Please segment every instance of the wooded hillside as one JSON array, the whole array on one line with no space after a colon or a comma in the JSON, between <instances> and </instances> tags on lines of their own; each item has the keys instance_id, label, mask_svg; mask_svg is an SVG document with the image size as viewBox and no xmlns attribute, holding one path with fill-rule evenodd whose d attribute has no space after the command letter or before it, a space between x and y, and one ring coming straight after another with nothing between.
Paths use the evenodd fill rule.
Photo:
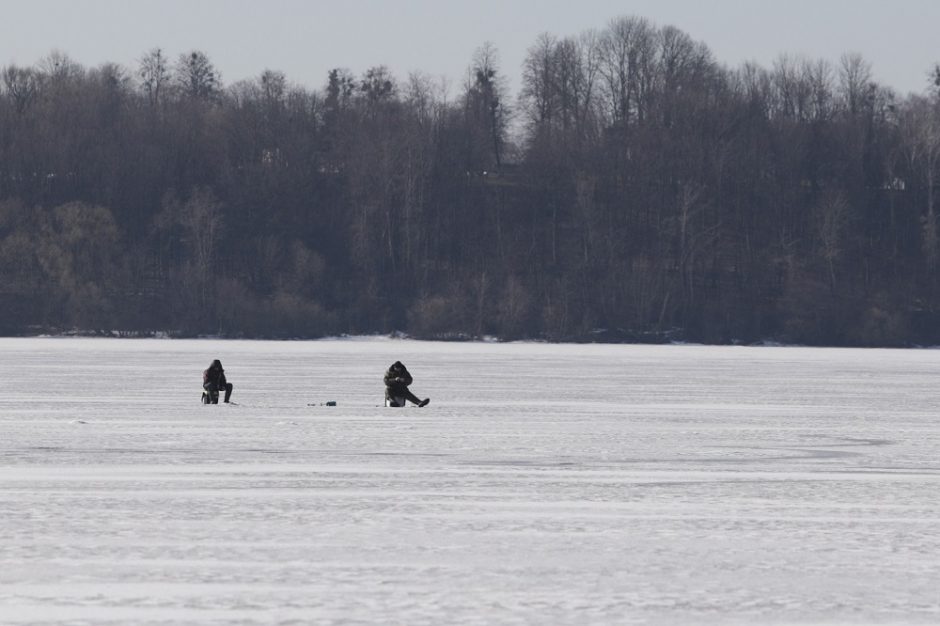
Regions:
<instances>
[{"instance_id":1,"label":"wooded hillside","mask_svg":"<svg viewBox=\"0 0 940 626\"><path fill-rule=\"evenodd\" d=\"M852 53L833 63L782 56L772 67L722 67L705 46L676 29L628 16L600 30L569 37L541 36L529 49L519 94L510 93L495 48L485 44L470 61L465 83L445 89L440 81L418 73L402 78L380 64L359 76L337 68L318 91L297 86L277 70L226 86L208 56L196 50L171 59L160 49L143 54L137 67L84 67L55 52L34 67L5 66L0 83L0 334L95 328L251 337L311 337L339 333L405 332L421 337L542 338L552 340L749 342L766 340L829 345L940 344L940 243L935 195L940 166L940 101L925 72L925 93L903 97L872 80L869 63Z\"/></svg>"}]
</instances>

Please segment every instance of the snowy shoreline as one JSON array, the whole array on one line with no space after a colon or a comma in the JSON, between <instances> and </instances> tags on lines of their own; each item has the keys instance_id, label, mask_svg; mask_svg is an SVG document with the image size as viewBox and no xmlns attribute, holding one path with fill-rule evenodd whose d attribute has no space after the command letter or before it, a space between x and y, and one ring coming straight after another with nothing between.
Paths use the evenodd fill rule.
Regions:
<instances>
[{"instance_id":1,"label":"snowy shoreline","mask_svg":"<svg viewBox=\"0 0 940 626\"><path fill-rule=\"evenodd\" d=\"M505 340L495 337L449 339L413 337L402 333L366 335L345 335L305 338L230 337L216 335L184 336L166 332L135 334L118 331L96 333L79 332L55 334L16 335L0 337L10 339L112 339L186 341L231 341L300 343L307 342L393 342L408 341L430 343L459 344L555 345L562 346L597 345L624 346L689 346L712 347L779 348L788 348L866 350L940 350L940 345L870 346L837 346L787 343L770 340L754 342L733 342L714 344L685 341L652 342L598 341L552 341L541 339L523 339Z\"/></svg>"}]
</instances>

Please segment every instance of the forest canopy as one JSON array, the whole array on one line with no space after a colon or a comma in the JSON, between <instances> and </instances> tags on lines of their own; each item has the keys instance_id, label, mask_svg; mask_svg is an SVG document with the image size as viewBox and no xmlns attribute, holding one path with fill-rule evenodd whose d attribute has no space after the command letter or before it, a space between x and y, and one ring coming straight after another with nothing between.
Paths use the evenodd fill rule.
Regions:
<instances>
[{"instance_id":1,"label":"forest canopy","mask_svg":"<svg viewBox=\"0 0 940 626\"><path fill-rule=\"evenodd\" d=\"M511 93L495 47L485 43L472 57L463 83L454 88L419 72L401 78L381 64L358 75L337 67L316 91L294 84L277 69L227 86L210 58L198 49L172 57L159 48L144 53L135 68L110 63L88 69L56 51L35 65L0 67L0 334L84 330L282 338L400 331L419 337L621 341L784 342L824 345L911 345L940 343L938 266L940 255L935 189L940 171L940 96L925 67L925 93L901 96L873 79L870 63L850 52L834 62L782 55L770 66L725 67L687 33L637 17L622 17L600 29L570 36L542 35L530 45L518 94Z\"/></svg>"}]
</instances>

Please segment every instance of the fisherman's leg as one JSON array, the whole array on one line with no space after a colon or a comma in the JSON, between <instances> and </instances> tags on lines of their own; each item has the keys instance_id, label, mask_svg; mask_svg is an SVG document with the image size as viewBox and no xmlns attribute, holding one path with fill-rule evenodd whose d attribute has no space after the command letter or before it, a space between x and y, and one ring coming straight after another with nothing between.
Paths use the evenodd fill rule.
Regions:
<instances>
[{"instance_id":1,"label":"fisherman's leg","mask_svg":"<svg viewBox=\"0 0 940 626\"><path fill-rule=\"evenodd\" d=\"M225 391L224 400L225 403L229 403L231 395L232 395L233 388L233 384L231 383L227 383L225 387Z\"/></svg>"},{"instance_id":2,"label":"fisherman's leg","mask_svg":"<svg viewBox=\"0 0 940 626\"><path fill-rule=\"evenodd\" d=\"M403 397L407 400L411 402L416 405L421 403L421 399L415 396L410 390L406 388L403 392Z\"/></svg>"}]
</instances>

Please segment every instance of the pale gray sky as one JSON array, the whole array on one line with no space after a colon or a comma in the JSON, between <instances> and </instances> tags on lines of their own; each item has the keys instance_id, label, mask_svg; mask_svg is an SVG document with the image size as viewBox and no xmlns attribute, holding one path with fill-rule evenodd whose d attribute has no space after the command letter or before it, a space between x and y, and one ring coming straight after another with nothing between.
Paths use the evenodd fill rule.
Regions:
<instances>
[{"instance_id":1,"label":"pale gray sky","mask_svg":"<svg viewBox=\"0 0 940 626\"><path fill-rule=\"evenodd\" d=\"M194 48L205 51L220 70L226 84L259 75L266 68L284 71L290 81L314 88L322 87L330 67L347 67L357 74L374 65L385 64L401 79L414 70L448 78L457 89L475 49L488 40L497 47L505 74L516 93L520 66L528 48L542 31L565 37L603 26L612 18L624 15L645 16L660 26L672 24L707 44L719 61L734 67L750 59L768 67L782 53L837 61L843 52L859 52L872 63L876 80L903 93L924 90L931 65L940 59L936 30L940 24L939 0L477 0L470 2L437 0L0 0L0 64L31 65L56 48L88 67L110 61L133 67L144 52L159 45L171 58Z\"/></svg>"}]
</instances>

